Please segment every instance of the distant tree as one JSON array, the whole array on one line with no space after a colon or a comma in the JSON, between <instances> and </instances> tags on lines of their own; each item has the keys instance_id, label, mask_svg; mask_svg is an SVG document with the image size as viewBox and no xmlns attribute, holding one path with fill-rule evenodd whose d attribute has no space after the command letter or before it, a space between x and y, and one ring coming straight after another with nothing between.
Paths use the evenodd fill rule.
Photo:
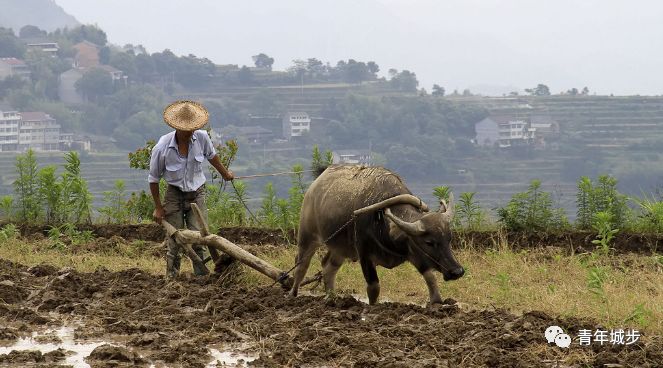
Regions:
<instances>
[{"instance_id":1,"label":"distant tree","mask_svg":"<svg viewBox=\"0 0 663 368\"><path fill-rule=\"evenodd\" d=\"M17 38L11 28L6 28L0 27L0 57L8 57L23 58L25 54L26 50L25 46L22 41Z\"/></svg>"},{"instance_id":2,"label":"distant tree","mask_svg":"<svg viewBox=\"0 0 663 368\"><path fill-rule=\"evenodd\" d=\"M380 70L379 66L374 61L370 61L366 63L368 70L368 71L374 78L377 77L377 74Z\"/></svg>"},{"instance_id":3,"label":"distant tree","mask_svg":"<svg viewBox=\"0 0 663 368\"><path fill-rule=\"evenodd\" d=\"M432 93L430 93L434 96L443 96L445 95L445 91L444 87L434 84L432 89Z\"/></svg>"},{"instance_id":4,"label":"distant tree","mask_svg":"<svg viewBox=\"0 0 663 368\"><path fill-rule=\"evenodd\" d=\"M538 84L535 88L527 89L524 90L531 95L536 96L548 96L550 95L550 91L548 86L543 84Z\"/></svg>"},{"instance_id":5,"label":"distant tree","mask_svg":"<svg viewBox=\"0 0 663 368\"><path fill-rule=\"evenodd\" d=\"M100 97L111 94L113 91L113 82L110 73L100 68L92 68L83 74L83 75L75 84L75 89L87 99L91 101L97 101Z\"/></svg>"},{"instance_id":6,"label":"distant tree","mask_svg":"<svg viewBox=\"0 0 663 368\"><path fill-rule=\"evenodd\" d=\"M462 95L467 97L469 96L473 96L472 91L471 93L470 89L464 89Z\"/></svg>"},{"instance_id":7,"label":"distant tree","mask_svg":"<svg viewBox=\"0 0 663 368\"><path fill-rule=\"evenodd\" d=\"M3 78L5 79L0 79L0 99L5 98L10 92L10 91L22 89L28 83L25 79L19 76L13 75L15 76L10 76Z\"/></svg>"},{"instance_id":8,"label":"distant tree","mask_svg":"<svg viewBox=\"0 0 663 368\"><path fill-rule=\"evenodd\" d=\"M272 66L274 62L274 58L270 57L264 53L260 53L260 54L252 56L252 60L253 60L256 67L259 68L266 69L271 71L272 70Z\"/></svg>"},{"instance_id":9,"label":"distant tree","mask_svg":"<svg viewBox=\"0 0 663 368\"><path fill-rule=\"evenodd\" d=\"M388 71L388 74L391 79L395 78L398 74L398 70L394 68L390 68Z\"/></svg>"},{"instance_id":10,"label":"distant tree","mask_svg":"<svg viewBox=\"0 0 663 368\"><path fill-rule=\"evenodd\" d=\"M416 74L407 70L404 70L399 73L398 72L391 78L390 83L393 87L399 90L407 92L416 92L419 83L416 77ZM391 75L391 69L390 72Z\"/></svg>"},{"instance_id":11,"label":"distant tree","mask_svg":"<svg viewBox=\"0 0 663 368\"><path fill-rule=\"evenodd\" d=\"M578 89L574 87L574 88L569 89L566 93L566 94L574 96L578 95L579 93Z\"/></svg>"},{"instance_id":12,"label":"distant tree","mask_svg":"<svg viewBox=\"0 0 663 368\"><path fill-rule=\"evenodd\" d=\"M168 128L162 123L158 114L154 111L141 111L131 116L114 130L113 136L117 141L119 146L123 148L132 149L143 144L146 140L158 137L166 132Z\"/></svg>"},{"instance_id":13,"label":"distant tree","mask_svg":"<svg viewBox=\"0 0 663 368\"><path fill-rule=\"evenodd\" d=\"M47 32L35 26L31 25L24 25L19 31L19 37L22 38L32 38L45 37L47 36Z\"/></svg>"},{"instance_id":14,"label":"distant tree","mask_svg":"<svg viewBox=\"0 0 663 368\"><path fill-rule=\"evenodd\" d=\"M254 77L252 72L245 64L238 72L238 79L241 85L249 85L253 83Z\"/></svg>"},{"instance_id":15,"label":"distant tree","mask_svg":"<svg viewBox=\"0 0 663 368\"><path fill-rule=\"evenodd\" d=\"M353 59L349 59L347 63L343 67L342 75L344 76L344 81L351 83L360 83L363 81L368 80L370 75L367 65L363 62L358 62Z\"/></svg>"},{"instance_id":16,"label":"distant tree","mask_svg":"<svg viewBox=\"0 0 663 368\"><path fill-rule=\"evenodd\" d=\"M105 46L107 43L107 36L105 32L99 28L93 25L82 25L82 26L66 31L66 37L73 41L71 42L77 43L85 40L93 43L101 47Z\"/></svg>"},{"instance_id":17,"label":"distant tree","mask_svg":"<svg viewBox=\"0 0 663 368\"><path fill-rule=\"evenodd\" d=\"M588 87L585 86L582 90L581 93L583 95L587 95L589 94L589 90Z\"/></svg>"},{"instance_id":18,"label":"distant tree","mask_svg":"<svg viewBox=\"0 0 663 368\"><path fill-rule=\"evenodd\" d=\"M518 96L519 94L519 92L517 91L511 91L510 93L509 91L509 96Z\"/></svg>"},{"instance_id":19,"label":"distant tree","mask_svg":"<svg viewBox=\"0 0 663 368\"><path fill-rule=\"evenodd\" d=\"M313 79L319 79L325 74L326 70L325 66L322 61L315 58L308 58L306 66L306 71L309 77Z\"/></svg>"},{"instance_id":20,"label":"distant tree","mask_svg":"<svg viewBox=\"0 0 663 368\"><path fill-rule=\"evenodd\" d=\"M128 52L113 52L109 59L108 64L120 70L132 80L137 79L137 70L136 61L137 57L132 54Z\"/></svg>"},{"instance_id":21,"label":"distant tree","mask_svg":"<svg viewBox=\"0 0 663 368\"><path fill-rule=\"evenodd\" d=\"M293 65L287 69L288 73L297 78L300 78L306 74L307 66L307 61L305 61L301 59L296 59L292 61Z\"/></svg>"},{"instance_id":22,"label":"distant tree","mask_svg":"<svg viewBox=\"0 0 663 368\"><path fill-rule=\"evenodd\" d=\"M145 82L151 81L156 74L156 68L155 63L151 56L145 53L141 53L136 56L134 60L134 64L136 71L136 76L140 81Z\"/></svg>"}]
</instances>

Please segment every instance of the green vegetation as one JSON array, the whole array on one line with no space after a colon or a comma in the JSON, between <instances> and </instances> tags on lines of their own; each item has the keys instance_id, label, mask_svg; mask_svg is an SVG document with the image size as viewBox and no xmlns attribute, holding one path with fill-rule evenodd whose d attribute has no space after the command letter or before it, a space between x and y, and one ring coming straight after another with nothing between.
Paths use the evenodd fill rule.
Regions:
<instances>
[{"instance_id":1,"label":"green vegetation","mask_svg":"<svg viewBox=\"0 0 663 368\"><path fill-rule=\"evenodd\" d=\"M533 180L528 188L526 192L515 194L506 206L497 210L499 220L508 230L533 232L538 231L561 230L568 227L568 222L562 210L553 208L550 193L541 190L541 182L538 180Z\"/></svg>"}]
</instances>

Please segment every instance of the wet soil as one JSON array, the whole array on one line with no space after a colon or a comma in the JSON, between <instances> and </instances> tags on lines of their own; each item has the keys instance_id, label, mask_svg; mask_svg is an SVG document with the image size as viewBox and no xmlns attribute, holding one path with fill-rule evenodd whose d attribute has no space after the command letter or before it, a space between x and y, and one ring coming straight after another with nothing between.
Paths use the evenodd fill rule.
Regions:
<instances>
[{"instance_id":1,"label":"wet soil","mask_svg":"<svg viewBox=\"0 0 663 368\"><path fill-rule=\"evenodd\" d=\"M543 233L483 231L464 231L455 233L455 245L470 244L478 248L494 248L502 241L506 240L510 247L517 249L547 247L551 246L565 249L569 252L579 253L590 252L597 247L592 242L596 237L595 233L584 231L570 231L558 233ZM161 242L164 238L164 232L158 224L140 224L138 225L79 225L79 230L89 230L98 238L105 239L108 244L116 244L118 239L129 241L139 240L153 242ZM283 232L277 229L272 229L245 227L227 227L219 230L217 234L237 244L250 245L289 245L296 244L296 237L294 231ZM628 252L646 254L659 253L663 252L663 234L651 234L618 232L612 242L612 249L619 254ZM41 238L47 235L50 226L19 224L22 236L30 239Z\"/></svg>"},{"instance_id":2,"label":"wet soil","mask_svg":"<svg viewBox=\"0 0 663 368\"><path fill-rule=\"evenodd\" d=\"M124 347L105 345L98 347L87 360L93 366L141 366L150 363L172 367L203 367L212 360L208 348L214 346L247 346L258 358L248 364L260 367L304 366L405 367L491 367L602 366L606 364L621 364L628 367L663 367L663 338L644 335L637 343L629 346L603 346L581 347L575 343L569 350L545 343L544 332L549 325L559 325L574 337L580 329L600 328L592 321L550 316L538 311L517 315L504 310L474 310L460 306L452 300L431 308L387 302L369 306L349 296L328 297L304 295L293 299L284 296L284 291L278 287L244 288L233 284L228 277L211 276L199 278L185 276L170 282L137 269L113 272L101 268L92 273L79 273L70 269L58 269L45 265L30 268L0 259L0 280L13 282L13 287L0 288L0 325L8 338L23 332L35 331L45 325L61 325L75 317L85 325L76 329L77 338L98 338L124 342ZM52 358L24 352L0 356L2 362L49 362Z\"/></svg>"}]
</instances>

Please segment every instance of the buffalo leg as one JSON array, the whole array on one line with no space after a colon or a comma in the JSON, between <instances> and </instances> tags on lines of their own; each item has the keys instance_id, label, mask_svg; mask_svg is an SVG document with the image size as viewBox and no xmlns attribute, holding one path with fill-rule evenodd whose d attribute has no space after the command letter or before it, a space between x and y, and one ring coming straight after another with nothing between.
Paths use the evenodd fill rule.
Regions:
<instances>
[{"instance_id":1,"label":"buffalo leg","mask_svg":"<svg viewBox=\"0 0 663 368\"><path fill-rule=\"evenodd\" d=\"M344 261L343 257L335 255L329 250L322 261L322 272L325 289L326 292L330 292L334 290L335 286L335 281L336 275L339 269L342 265Z\"/></svg>"},{"instance_id":2,"label":"buffalo leg","mask_svg":"<svg viewBox=\"0 0 663 368\"><path fill-rule=\"evenodd\" d=\"M305 276L310 264L312 256L315 254L318 244L314 239L307 234L305 234L300 230L298 242L299 245L298 250L298 254L296 260L296 266L294 274L293 286L290 292L290 296L295 297L298 293L298 289Z\"/></svg>"},{"instance_id":3,"label":"buffalo leg","mask_svg":"<svg viewBox=\"0 0 663 368\"><path fill-rule=\"evenodd\" d=\"M367 293L369 301L369 305L374 305L377 301L380 292L380 288L379 281L375 265L372 262L369 257L361 257L360 262L362 270L365 280L367 284Z\"/></svg>"},{"instance_id":4,"label":"buffalo leg","mask_svg":"<svg viewBox=\"0 0 663 368\"><path fill-rule=\"evenodd\" d=\"M441 304L442 302L435 274L432 269L422 272L422 276L423 276L429 290L430 304Z\"/></svg>"}]
</instances>

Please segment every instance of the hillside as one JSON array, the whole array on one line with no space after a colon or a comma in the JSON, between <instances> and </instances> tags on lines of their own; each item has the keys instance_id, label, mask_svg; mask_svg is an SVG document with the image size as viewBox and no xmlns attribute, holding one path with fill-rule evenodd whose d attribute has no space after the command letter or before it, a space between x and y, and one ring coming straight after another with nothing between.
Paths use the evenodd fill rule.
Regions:
<instances>
[{"instance_id":1,"label":"hillside","mask_svg":"<svg viewBox=\"0 0 663 368\"><path fill-rule=\"evenodd\" d=\"M68 14L58 5L52 0L0 0L0 26L8 28L13 28L16 33L25 25L33 25L47 31L53 31L58 28L62 28L67 27L72 28L81 24L73 17Z\"/></svg>"}]
</instances>

